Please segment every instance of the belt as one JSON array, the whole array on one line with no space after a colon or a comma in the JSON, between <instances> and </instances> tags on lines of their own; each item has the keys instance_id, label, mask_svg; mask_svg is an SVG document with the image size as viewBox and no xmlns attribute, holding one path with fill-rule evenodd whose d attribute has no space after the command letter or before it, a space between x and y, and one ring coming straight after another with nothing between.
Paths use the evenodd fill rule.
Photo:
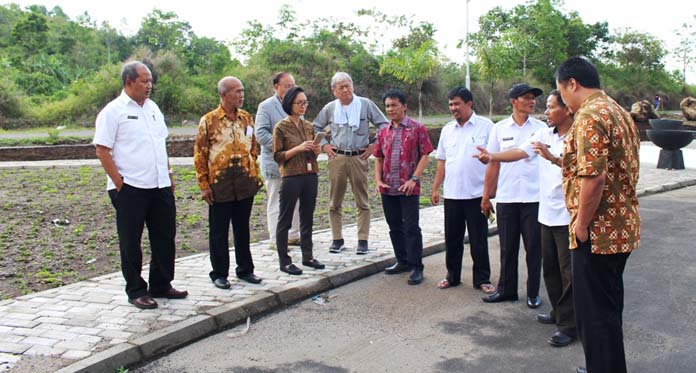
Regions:
<instances>
[{"instance_id":1,"label":"belt","mask_svg":"<svg viewBox=\"0 0 696 373\"><path fill-rule=\"evenodd\" d=\"M337 149L336 148L335 153L340 154L346 156L355 156L363 154L365 152L362 150L357 150L353 151L349 150L343 150Z\"/></svg>"}]
</instances>

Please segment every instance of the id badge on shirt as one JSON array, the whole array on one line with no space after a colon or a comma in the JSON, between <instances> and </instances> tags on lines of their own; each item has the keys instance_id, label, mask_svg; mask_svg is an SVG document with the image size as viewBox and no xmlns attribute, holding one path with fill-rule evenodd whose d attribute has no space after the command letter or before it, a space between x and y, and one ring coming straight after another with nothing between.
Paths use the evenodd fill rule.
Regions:
<instances>
[{"instance_id":1,"label":"id badge on shirt","mask_svg":"<svg viewBox=\"0 0 696 373\"><path fill-rule=\"evenodd\" d=\"M311 173L313 166L312 168L312 164L311 161L308 161L307 164L307 171L310 171Z\"/></svg>"}]
</instances>

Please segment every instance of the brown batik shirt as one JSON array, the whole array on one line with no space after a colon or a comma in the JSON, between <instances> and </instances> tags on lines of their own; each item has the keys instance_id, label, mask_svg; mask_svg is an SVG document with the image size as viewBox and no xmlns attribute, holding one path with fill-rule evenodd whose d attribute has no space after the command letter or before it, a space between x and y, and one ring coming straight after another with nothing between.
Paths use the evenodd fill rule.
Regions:
<instances>
[{"instance_id":1,"label":"brown batik shirt","mask_svg":"<svg viewBox=\"0 0 696 373\"><path fill-rule=\"evenodd\" d=\"M281 177L293 176L318 172L317 156L314 152L308 151L304 151L294 156L289 159L285 160L285 152L305 141L309 141L313 140L314 134L314 129L311 122L301 119L301 126L299 127L292 123L288 116L276 124L273 133L273 156L275 160L279 165Z\"/></svg>"},{"instance_id":2,"label":"brown batik shirt","mask_svg":"<svg viewBox=\"0 0 696 373\"><path fill-rule=\"evenodd\" d=\"M231 120L223 108L219 107L203 116L200 120L194 150L194 163L200 190L212 189L215 202L223 202L241 200L254 196L262 184L257 163L258 147L254 133L253 119L249 113L238 108L236 121Z\"/></svg>"},{"instance_id":3,"label":"brown batik shirt","mask_svg":"<svg viewBox=\"0 0 696 373\"><path fill-rule=\"evenodd\" d=\"M576 249L575 227L577 223L581 179L585 176L605 175L606 179L599 205L589 226L591 243L591 253L596 254L607 254L628 253L640 245L640 223L639 207L636 190L639 173L639 152L640 140L637 128L628 112L603 92L597 92L586 99L575 115L574 122L565 140L563 164L563 182L566 205L571 215L570 228L570 249Z\"/></svg>"}]
</instances>

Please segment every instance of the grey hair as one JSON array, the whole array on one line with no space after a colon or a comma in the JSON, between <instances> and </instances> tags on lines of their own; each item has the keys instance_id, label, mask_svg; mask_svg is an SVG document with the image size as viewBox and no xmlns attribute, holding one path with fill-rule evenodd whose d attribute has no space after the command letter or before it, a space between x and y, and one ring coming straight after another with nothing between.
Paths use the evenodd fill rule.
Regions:
<instances>
[{"instance_id":1,"label":"grey hair","mask_svg":"<svg viewBox=\"0 0 696 373\"><path fill-rule=\"evenodd\" d=\"M125 87L127 80L135 81L138 77L137 66L143 66L149 70L149 69L145 64L140 61L135 60L125 63L123 66L121 72L122 86Z\"/></svg>"},{"instance_id":2,"label":"grey hair","mask_svg":"<svg viewBox=\"0 0 696 373\"><path fill-rule=\"evenodd\" d=\"M229 91L229 88L226 83L231 80L235 80L240 82L241 85L241 81L237 78L233 76L226 76L219 80L218 85L218 91L219 95L223 95Z\"/></svg>"},{"instance_id":3,"label":"grey hair","mask_svg":"<svg viewBox=\"0 0 696 373\"><path fill-rule=\"evenodd\" d=\"M344 72L336 72L331 79L331 89L333 90L338 83L344 80L348 80L352 88L353 86L353 81L349 74L348 74Z\"/></svg>"}]
</instances>

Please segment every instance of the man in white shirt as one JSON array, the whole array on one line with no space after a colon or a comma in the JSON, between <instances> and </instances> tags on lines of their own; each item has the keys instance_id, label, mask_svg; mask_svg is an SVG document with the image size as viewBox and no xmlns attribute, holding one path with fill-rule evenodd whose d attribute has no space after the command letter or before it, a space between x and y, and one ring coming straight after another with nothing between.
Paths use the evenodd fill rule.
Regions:
<instances>
[{"instance_id":1,"label":"man in white shirt","mask_svg":"<svg viewBox=\"0 0 696 373\"><path fill-rule=\"evenodd\" d=\"M477 157L485 162L494 161L511 162L527 158L531 151L546 159L539 162L539 177L540 199L538 220L541 226L541 243L543 275L552 309L550 314L540 314L535 317L542 324L557 324L557 331L548 339L548 343L555 347L563 347L573 342L577 336L571 286L572 273L569 246L569 228L570 216L566 207L563 191L561 166L565 137L573 122L573 115L563 101L558 90L553 90L548 97L546 115L550 127L539 131L528 141L520 147L499 153L488 153L484 148Z\"/></svg>"},{"instance_id":2,"label":"man in white shirt","mask_svg":"<svg viewBox=\"0 0 696 373\"><path fill-rule=\"evenodd\" d=\"M276 231L279 214L279 195L281 179L278 165L273 158L272 146L273 142L273 130L276 124L287 116L282 106L282 101L287 91L296 85L292 75L286 72L279 72L274 76L272 81L275 94L260 103L258 107L255 119L255 133L257 141L261 147L261 173L264 179L268 201L267 206L267 227L269 234L269 240L274 246L276 239ZM299 204L297 204L293 215L292 226L289 232L288 245L299 245Z\"/></svg>"},{"instance_id":3,"label":"man in white shirt","mask_svg":"<svg viewBox=\"0 0 696 373\"><path fill-rule=\"evenodd\" d=\"M471 156L477 153L476 146L486 146L493 124L489 119L477 116L473 109L473 94L462 86L448 92L449 107L454 119L442 129L437 148L437 169L431 192L431 203L437 205L440 199L439 189L444 180L443 192L444 202L446 257L447 277L438 283L440 290L460 285L465 234L468 226L470 251L473 263L473 274L472 283L474 287L490 294L496 289L490 282L490 267L488 249L488 223L480 208L482 198L484 177L486 166Z\"/></svg>"},{"instance_id":4,"label":"man in white shirt","mask_svg":"<svg viewBox=\"0 0 696 373\"><path fill-rule=\"evenodd\" d=\"M152 309L158 306L153 297L162 297L172 299L185 298L189 293L174 289L171 285L174 276L176 213L173 191L174 183L168 160L166 148L167 129L163 115L158 107L149 97L152 87L152 75L148 67L139 61L131 61L123 66L121 74L123 89L121 95L109 103L97 116L95 134L93 142L96 146L96 154L108 176L108 194L115 209L122 270L126 283L126 291L130 303L141 309ZM147 224L151 249L149 284L141 277L142 263L141 236L145 224Z\"/></svg>"},{"instance_id":5,"label":"man in white shirt","mask_svg":"<svg viewBox=\"0 0 696 373\"><path fill-rule=\"evenodd\" d=\"M498 211L498 227L501 256L501 271L496 292L483 298L483 302L492 303L506 301L514 301L518 299L518 254L521 235L525 246L528 278L527 283L527 306L536 309L541 303L539 292L541 269L540 227L537 220L539 204L538 159L535 153L530 152L529 157L515 162L502 163L495 161L489 162L486 170L481 208L485 215L489 215L493 210L490 199L495 198ZM535 111L535 99L542 94L541 89L531 87L524 82L513 86L507 94L513 110L512 116L496 123L491 133L486 149L490 152L498 152L520 147L536 132L547 127L545 123L530 116Z\"/></svg>"}]
</instances>

